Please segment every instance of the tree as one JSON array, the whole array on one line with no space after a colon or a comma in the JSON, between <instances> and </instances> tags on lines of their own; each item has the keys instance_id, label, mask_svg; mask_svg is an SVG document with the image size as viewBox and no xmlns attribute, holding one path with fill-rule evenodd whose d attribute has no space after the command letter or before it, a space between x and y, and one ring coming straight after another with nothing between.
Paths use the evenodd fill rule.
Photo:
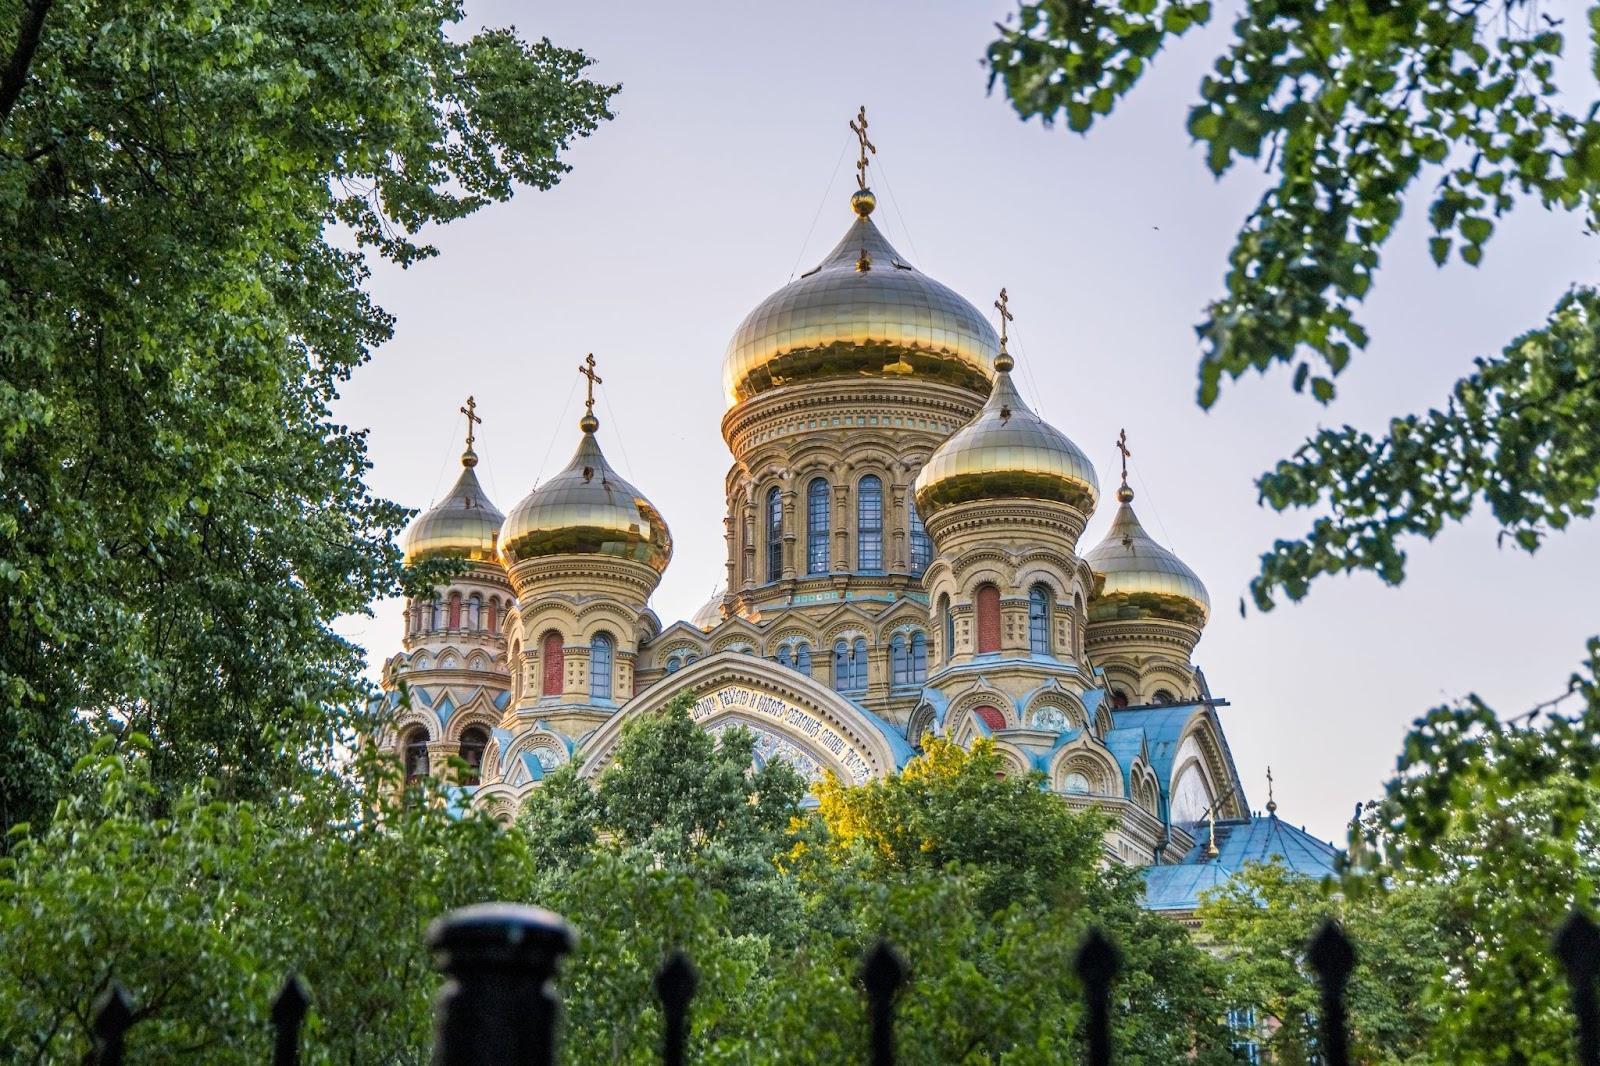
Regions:
<instances>
[{"instance_id":1,"label":"tree","mask_svg":"<svg viewBox=\"0 0 1600 1066\"><path fill-rule=\"evenodd\" d=\"M1382 251L1417 183L1437 178L1429 210L1432 258L1479 264L1499 219L1526 199L1575 214L1588 227L1600 216L1600 117L1556 84L1557 62L1566 47L1567 22L1527 0L1457 5L1426 2L1287 6L1272 0L1248 0L1234 27L1235 37L1203 82L1187 123L1215 174L1264 156L1271 184L1237 236L1223 293L1201 321L1200 404L1216 403L1223 379L1293 363L1293 384L1326 405L1335 398L1334 380L1369 339L1356 313L1378 275ZM1257 481L1264 502L1276 509L1322 507L1328 512L1299 540L1281 541L1266 555L1252 589L1258 607L1269 610L1278 592L1299 600L1319 575L1365 568L1394 584L1404 575L1406 537L1429 537L1485 502L1512 543L1533 552L1549 532L1592 514L1600 485L1600 451L1592 428L1600 417L1600 292L1581 283L1559 301L1550 317L1464 376L1438 411L1393 418L1387 434L1372 435L1349 426L1321 432ZM999 82L1019 114L1087 131L1137 84L1168 40L1212 19L1211 0L1026 1L987 51L992 86ZM1593 7L1588 22L1600 28L1600 7Z\"/></svg>"},{"instance_id":2,"label":"tree","mask_svg":"<svg viewBox=\"0 0 1600 1066\"><path fill-rule=\"evenodd\" d=\"M402 576L393 540L407 512L367 490L365 436L334 421L329 409L343 381L390 335L392 320L365 292L368 253L409 265L432 254L419 233L510 196L516 185L550 188L567 169L560 155L604 120L615 88L585 79L586 55L499 29L453 37L464 12L455 0L322 4L257 0L166 4L159 14L112 0L0 0L0 828L48 817L67 769L99 734L140 732L150 737L152 784L170 797L204 774L216 778L220 796L266 797L349 728L338 710L364 698L361 656L328 623L398 589Z\"/></svg>"}]
</instances>

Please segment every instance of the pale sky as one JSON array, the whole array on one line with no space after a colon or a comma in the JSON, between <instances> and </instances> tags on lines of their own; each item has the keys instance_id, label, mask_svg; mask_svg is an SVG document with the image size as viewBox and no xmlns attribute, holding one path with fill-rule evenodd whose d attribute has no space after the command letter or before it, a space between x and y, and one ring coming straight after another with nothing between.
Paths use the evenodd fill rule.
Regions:
<instances>
[{"instance_id":1,"label":"pale sky","mask_svg":"<svg viewBox=\"0 0 1600 1066\"><path fill-rule=\"evenodd\" d=\"M820 259L848 225L853 141L846 122L865 103L875 144L876 220L904 257L984 309L1008 286L1022 387L1030 403L1092 456L1107 494L1082 543L1097 544L1111 518L1118 428L1128 429L1141 519L1208 584L1215 610L1195 657L1211 684L1252 807L1266 804L1265 767L1273 766L1281 816L1339 844L1355 802L1379 794L1413 717L1474 690L1509 715L1559 693L1599 625L1600 531L1592 521L1556 538L1535 556L1496 548L1493 524L1481 518L1413 549L1407 585L1392 590L1371 576L1324 580L1304 603L1241 619L1237 606L1262 550L1310 521L1258 509L1252 479L1325 423L1381 429L1389 416L1439 405L1470 363L1540 322L1573 279L1592 278L1595 249L1573 220L1527 204L1499 227L1482 267L1435 269L1426 255L1425 195L1411 202L1363 314L1373 341L1340 379L1340 397L1328 411L1289 390L1287 370L1233 384L1209 414L1196 406L1197 320L1220 290L1231 240L1263 185L1249 168L1215 182L1183 129L1200 78L1227 38L1230 15L1160 57L1145 83L1088 137L1019 121L1000 96L987 97L980 58L1007 3L531 4L468 1L471 19L588 51L598 79L622 83L613 120L569 154L574 169L553 192L526 192L432 235L443 254L408 271L380 264L370 287L398 322L395 338L348 385L338 416L370 431L373 489L412 507L427 507L454 479L467 393L478 397L483 483L503 511L567 462L578 441L577 362L593 350L604 378L600 440L613 464L655 501L675 536L675 557L652 603L664 623L691 615L725 574L721 362L728 338L754 304ZM403 625L397 601L341 627L378 665L398 647Z\"/></svg>"}]
</instances>

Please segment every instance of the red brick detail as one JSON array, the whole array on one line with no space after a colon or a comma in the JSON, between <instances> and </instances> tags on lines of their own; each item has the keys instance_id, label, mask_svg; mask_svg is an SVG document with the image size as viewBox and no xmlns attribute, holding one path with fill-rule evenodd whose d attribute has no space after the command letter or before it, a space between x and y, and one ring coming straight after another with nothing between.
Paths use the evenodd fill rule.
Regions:
<instances>
[{"instance_id":1,"label":"red brick detail","mask_svg":"<svg viewBox=\"0 0 1600 1066\"><path fill-rule=\"evenodd\" d=\"M978 588L976 594L977 634L977 652L982 653L999 652L1001 644L1000 605L1000 595L997 587L991 584L985 584Z\"/></svg>"},{"instance_id":2,"label":"red brick detail","mask_svg":"<svg viewBox=\"0 0 1600 1066\"><path fill-rule=\"evenodd\" d=\"M1004 716L1000 710L993 706L983 705L974 709L974 714L979 718L992 730L1004 729L1006 724Z\"/></svg>"},{"instance_id":3,"label":"red brick detail","mask_svg":"<svg viewBox=\"0 0 1600 1066\"><path fill-rule=\"evenodd\" d=\"M542 695L558 695L562 693L564 684L564 647L562 638L559 632L551 631L544 635L542 647Z\"/></svg>"}]
</instances>

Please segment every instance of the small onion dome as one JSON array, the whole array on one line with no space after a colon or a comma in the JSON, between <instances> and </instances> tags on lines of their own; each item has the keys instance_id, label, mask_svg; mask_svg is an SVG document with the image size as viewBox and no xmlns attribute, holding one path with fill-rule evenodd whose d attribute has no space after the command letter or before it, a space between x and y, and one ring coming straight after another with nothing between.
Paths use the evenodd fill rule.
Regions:
<instances>
[{"instance_id":1,"label":"small onion dome","mask_svg":"<svg viewBox=\"0 0 1600 1066\"><path fill-rule=\"evenodd\" d=\"M1158 543L1144 530L1132 508L1133 490L1124 484L1118 492L1119 508L1104 540L1084 556L1096 575L1096 591L1088 607L1089 622L1129 618L1155 617L1203 627L1210 613L1209 594L1197 574L1170 551Z\"/></svg>"},{"instance_id":2,"label":"small onion dome","mask_svg":"<svg viewBox=\"0 0 1600 1066\"><path fill-rule=\"evenodd\" d=\"M671 559L672 545L669 529L653 504L609 466L594 436L599 421L588 413L580 423L584 435L569 466L532 491L514 507L501 528L499 542L501 556L508 566L523 560L560 555L598 555L644 563L660 574Z\"/></svg>"},{"instance_id":3,"label":"small onion dome","mask_svg":"<svg viewBox=\"0 0 1600 1066\"><path fill-rule=\"evenodd\" d=\"M1012 358L1003 351L995 361L997 370L991 395L979 413L938 448L922 468L913 486L918 513L925 519L944 508L971 500L1039 499L1066 503L1089 515L1095 507L1099 490L1095 470L1086 455L1068 438L1033 412L1024 402L1011 379Z\"/></svg>"},{"instance_id":4,"label":"small onion dome","mask_svg":"<svg viewBox=\"0 0 1600 1066\"><path fill-rule=\"evenodd\" d=\"M690 621L691 625L703 631L708 632L720 625L723 620L722 604L723 600L723 593L719 587L711 596L694 614Z\"/></svg>"},{"instance_id":5,"label":"small onion dome","mask_svg":"<svg viewBox=\"0 0 1600 1066\"><path fill-rule=\"evenodd\" d=\"M415 518L399 540L406 565L429 558L454 557L478 561L496 561L496 540L505 517L485 495L475 474L476 454L469 448L462 456L463 471L443 501Z\"/></svg>"},{"instance_id":6,"label":"small onion dome","mask_svg":"<svg viewBox=\"0 0 1600 1066\"><path fill-rule=\"evenodd\" d=\"M724 387L730 405L777 387L832 378L909 376L949 383L983 394L989 389L990 363L998 348L995 332L979 311L955 292L910 266L869 219L876 199L864 188L851 197L856 219L822 264L771 295L746 316L729 343L724 362Z\"/></svg>"}]
</instances>

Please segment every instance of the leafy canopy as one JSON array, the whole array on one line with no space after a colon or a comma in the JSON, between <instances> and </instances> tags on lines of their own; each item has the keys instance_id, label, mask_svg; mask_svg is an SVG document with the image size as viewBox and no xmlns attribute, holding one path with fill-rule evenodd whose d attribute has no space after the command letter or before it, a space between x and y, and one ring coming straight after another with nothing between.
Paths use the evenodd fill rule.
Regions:
<instances>
[{"instance_id":1,"label":"leafy canopy","mask_svg":"<svg viewBox=\"0 0 1600 1066\"><path fill-rule=\"evenodd\" d=\"M368 491L365 435L333 420L331 406L346 378L390 335L393 321L365 292L368 254L408 264L432 254L420 233L511 195L515 185L550 188L567 169L561 154L605 119L615 87L585 79L586 55L496 29L461 37L462 6L450 0L388 0L331 6L296 0L184 0L155 9L118 0L0 0L0 828L49 816L66 771L97 735L132 730L150 737L151 783L168 795L209 774L223 796L262 797L292 782L296 767L327 752L348 726L338 712L366 695L360 655L329 624L398 589L403 578L392 542L408 513Z\"/></svg>"}]
</instances>

